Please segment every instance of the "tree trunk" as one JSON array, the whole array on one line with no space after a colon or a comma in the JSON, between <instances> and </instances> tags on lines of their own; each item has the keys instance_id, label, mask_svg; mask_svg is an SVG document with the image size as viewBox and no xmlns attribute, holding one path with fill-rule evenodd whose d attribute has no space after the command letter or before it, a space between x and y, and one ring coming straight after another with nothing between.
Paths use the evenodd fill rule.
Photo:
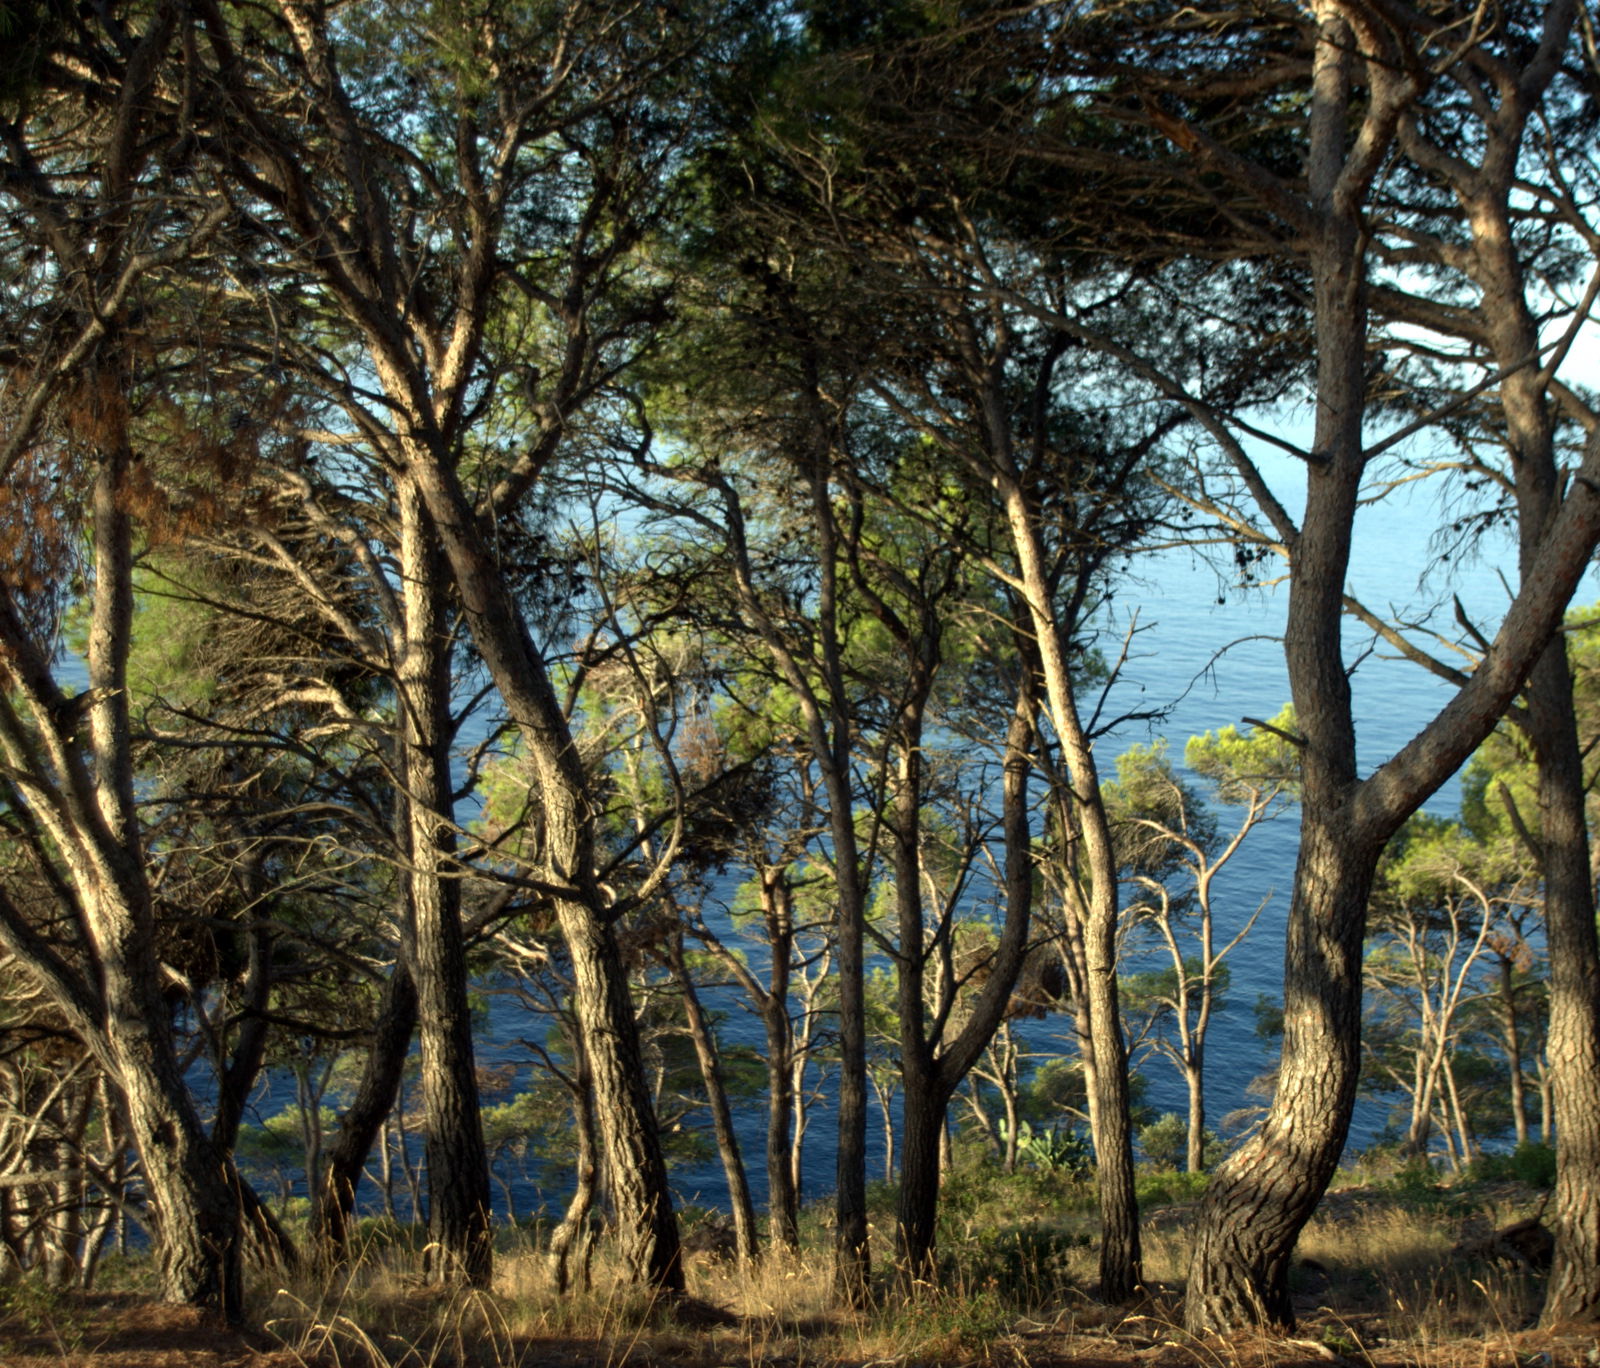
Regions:
<instances>
[{"instance_id":1,"label":"tree trunk","mask_svg":"<svg viewBox=\"0 0 1600 1368\"><path fill-rule=\"evenodd\" d=\"M932 1284L937 1276L936 1252L936 1231L940 1185L940 1143L944 1128L949 1095L938 1086L914 1088L907 1082L902 1110L901 1181L897 1207L897 1218L901 1284L913 1292L920 1285Z\"/></svg>"},{"instance_id":2,"label":"tree trunk","mask_svg":"<svg viewBox=\"0 0 1600 1368\"><path fill-rule=\"evenodd\" d=\"M1510 1063L1510 1089L1515 1139L1519 1147L1529 1142L1529 1132L1526 1085L1523 1069L1524 1047L1521 1037L1520 1020L1513 979L1514 967L1509 959L1502 957L1500 967L1502 1000L1504 1007L1505 1052Z\"/></svg>"},{"instance_id":3,"label":"tree trunk","mask_svg":"<svg viewBox=\"0 0 1600 1368\"><path fill-rule=\"evenodd\" d=\"M1355 38L1337 0L1319 0L1309 119L1308 186L1316 227L1309 244L1317 357L1315 426L1305 513L1293 553L1285 651L1297 721L1303 731L1303 826L1285 952L1284 1035L1278 1086L1262 1131L1217 1172L1208 1188L1192 1253L1184 1318L1191 1333L1250 1324L1293 1325L1286 1275L1294 1245L1334 1173L1347 1133L1358 1075L1362 951L1370 886L1386 832L1357 840L1346 819L1356 781L1354 725L1341 636L1344 578L1364 460L1362 441L1367 333L1365 252L1359 222L1361 196L1376 167L1348 159ZM1360 136L1378 149L1388 144L1391 91L1366 112Z\"/></svg>"},{"instance_id":4,"label":"tree trunk","mask_svg":"<svg viewBox=\"0 0 1600 1368\"><path fill-rule=\"evenodd\" d=\"M384 985L377 1009L371 1042L356 1093L340 1121L340 1128L329 1150L324 1184L318 1195L312 1219L312 1238L315 1246L329 1257L341 1258L347 1248L349 1225L359 1184L370 1153L398 1099L406 1061L417 1020L417 996L413 980L403 961L397 961ZM386 1208L392 1216L392 1185L386 1183ZM390 1171L386 1147L383 1168Z\"/></svg>"},{"instance_id":5,"label":"tree trunk","mask_svg":"<svg viewBox=\"0 0 1600 1368\"><path fill-rule=\"evenodd\" d=\"M229 1156L215 1148L201 1126L174 1050L170 1013L161 993L152 914L134 802L126 671L132 619L132 530L124 500L130 454L125 445L103 455L94 491L95 581L89 641L95 808L104 825L77 833L79 858L68 857L84 902L103 995L104 1060L119 1085L156 1221L161 1288L164 1298L219 1312L230 1323L243 1317L238 1179Z\"/></svg>"},{"instance_id":6,"label":"tree trunk","mask_svg":"<svg viewBox=\"0 0 1600 1368\"><path fill-rule=\"evenodd\" d=\"M575 1187L563 1218L551 1235L549 1263L558 1295L565 1295L571 1286L573 1252L579 1251L580 1289L587 1291L590 1285L591 1261L594 1238L590 1220L599 1189L600 1146L597 1141L593 1083L587 1053L580 1035L573 1038L574 1062L571 1090L577 1147L575 1159Z\"/></svg>"},{"instance_id":7,"label":"tree trunk","mask_svg":"<svg viewBox=\"0 0 1600 1368\"><path fill-rule=\"evenodd\" d=\"M1186 1170L1192 1174L1204 1171L1205 1125L1205 1110L1203 1086L1203 1066L1200 1053L1196 1050L1190 1053L1184 1067L1188 1096L1188 1120L1186 1154Z\"/></svg>"},{"instance_id":8,"label":"tree trunk","mask_svg":"<svg viewBox=\"0 0 1600 1368\"><path fill-rule=\"evenodd\" d=\"M1003 1021L1025 957L1032 916L1033 861L1028 784L1032 768L1033 714L1025 684L1008 725L1002 793L1002 820L1005 845L1005 918L987 977L958 1034L947 1042L930 1036L924 1022L925 1007L919 816L922 796L920 707L902 763L892 828L901 947L899 1009L904 1094L900 1192L896 1211L901 1283L914 1287L936 1277L935 1245L942 1152L949 1101L980 1058ZM1016 1142L1014 1098L1007 1103Z\"/></svg>"},{"instance_id":9,"label":"tree trunk","mask_svg":"<svg viewBox=\"0 0 1600 1368\"><path fill-rule=\"evenodd\" d=\"M410 965L417 996L428 1175L429 1243L437 1276L485 1288L492 1277L491 1189L479 1107L465 951L459 908L460 881L453 876L453 786L450 774L450 646L444 568L428 514L416 487L406 482L400 487L402 594L406 638L396 680L400 710L405 788L403 810Z\"/></svg>"},{"instance_id":10,"label":"tree trunk","mask_svg":"<svg viewBox=\"0 0 1600 1368\"><path fill-rule=\"evenodd\" d=\"M1557 1173L1551 1220L1557 1242L1541 1322L1549 1326L1600 1321L1600 952L1596 943L1594 887L1589 878L1589 844L1584 811L1585 792L1564 640L1557 636L1537 666L1528 691L1528 728L1538 765L1541 865L1545 889L1545 917L1550 966L1550 1010L1546 1052L1553 1080Z\"/></svg>"},{"instance_id":11,"label":"tree trunk","mask_svg":"<svg viewBox=\"0 0 1600 1368\"><path fill-rule=\"evenodd\" d=\"M1586 792L1565 641L1557 634L1530 671L1520 723L1532 747L1538 775L1539 849L1551 970L1549 1026L1546 1051L1551 1073L1558 1169L1551 1219L1557 1244L1541 1322L1545 1325L1600 1321L1600 948L1596 939L1596 904L1585 810ZM1510 444L1519 523L1520 569L1529 577L1560 501L1559 475L1547 374L1525 362L1539 351L1540 323L1530 307L1509 206L1526 124L1557 66L1547 55L1564 50L1574 23L1573 6L1550 5L1545 12L1546 33L1540 48L1527 54L1515 97L1489 123L1481 173L1460 185L1473 237L1472 275L1482 290L1481 319L1496 360L1506 374L1499 391Z\"/></svg>"},{"instance_id":12,"label":"tree trunk","mask_svg":"<svg viewBox=\"0 0 1600 1368\"><path fill-rule=\"evenodd\" d=\"M791 1141L795 1120L794 1035L789 1003L789 982L794 933L790 891L786 868L761 868L760 872L762 904L767 925L771 960L769 986L761 1007L766 1036L768 1096L766 1142L769 1239L774 1247L799 1250L799 1200L791 1157Z\"/></svg>"},{"instance_id":13,"label":"tree trunk","mask_svg":"<svg viewBox=\"0 0 1600 1368\"><path fill-rule=\"evenodd\" d=\"M714 1134L728 1187L734 1223L736 1248L741 1267L750 1268L759 1260L760 1251L754 1207L722 1075L713 1030L703 1008L684 955L679 930L668 953L670 966L682 992L686 1019L711 1110Z\"/></svg>"},{"instance_id":14,"label":"tree trunk","mask_svg":"<svg viewBox=\"0 0 1600 1368\"><path fill-rule=\"evenodd\" d=\"M1250 1324L1293 1325L1286 1275L1294 1245L1335 1171L1347 1133L1358 1075L1362 953L1366 906L1376 858L1348 860L1346 833L1323 817L1308 795L1289 923L1284 986L1284 1038L1278 1087L1264 1129L1214 1174L1203 1205L1191 1260L1186 1307L1189 1328L1196 1331Z\"/></svg>"},{"instance_id":15,"label":"tree trunk","mask_svg":"<svg viewBox=\"0 0 1600 1368\"><path fill-rule=\"evenodd\" d=\"M592 1071L624 1264L629 1276L669 1291L682 1291L683 1281L677 1225L643 1062L631 992L607 910L608 899L595 882L591 801L582 763L540 658L456 479L432 453L421 453L409 476L417 482L438 531L479 651L526 743L538 777L544 817L544 859L551 881L572 891L551 900L572 962L575 1006Z\"/></svg>"},{"instance_id":16,"label":"tree trunk","mask_svg":"<svg viewBox=\"0 0 1600 1368\"><path fill-rule=\"evenodd\" d=\"M1069 665L1068 646L1053 607L1038 519L1019 485L1008 479L1003 489L1012 545L1016 552L1045 688L1048 716L1071 781L1070 815L1087 865L1087 907L1083 922L1084 1007L1087 1013L1093 1069L1088 1079L1101 1218L1100 1299L1116 1304L1133 1298L1143 1280L1134 1176L1127 1063L1118 1002L1117 933L1119 918L1119 874L1093 752L1079 716Z\"/></svg>"}]
</instances>

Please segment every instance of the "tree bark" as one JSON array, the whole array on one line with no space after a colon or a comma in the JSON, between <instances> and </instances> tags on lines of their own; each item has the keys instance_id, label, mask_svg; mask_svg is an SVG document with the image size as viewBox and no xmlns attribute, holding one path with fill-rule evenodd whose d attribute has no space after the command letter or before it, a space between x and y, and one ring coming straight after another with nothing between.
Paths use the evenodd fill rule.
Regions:
<instances>
[{"instance_id":1,"label":"tree bark","mask_svg":"<svg viewBox=\"0 0 1600 1368\"><path fill-rule=\"evenodd\" d=\"M455 476L430 451L418 450L408 477L415 480L436 526L479 651L526 743L538 777L544 817L544 860L552 885L569 890L551 898L572 963L575 1005L593 1077L623 1260L629 1276L674 1293L684 1288L678 1232L643 1062L631 992L607 908L607 898L595 881L591 806L582 763L541 660Z\"/></svg>"},{"instance_id":2,"label":"tree bark","mask_svg":"<svg viewBox=\"0 0 1600 1368\"><path fill-rule=\"evenodd\" d=\"M1541 1321L1547 1325L1600 1322L1600 947L1596 938L1596 902L1585 808L1586 790L1565 639L1557 634L1532 668L1517 722L1529 740L1537 769L1538 857L1545 891L1545 921L1550 960L1550 1007L1546 1054L1552 1074L1558 1178L1550 1217L1557 1243ZM1489 122L1481 166L1470 176L1451 163L1473 235L1472 277L1482 290L1482 327L1504 376L1499 390L1511 452L1519 526L1520 565L1525 578L1531 573L1560 499L1554 425L1546 372L1527 363L1538 353L1540 337L1517 252L1509 201L1516 180L1525 127L1554 73L1575 21L1574 5L1554 2L1545 7L1543 40L1527 59Z\"/></svg>"},{"instance_id":3,"label":"tree bark","mask_svg":"<svg viewBox=\"0 0 1600 1368\"><path fill-rule=\"evenodd\" d=\"M1321 0L1313 81L1309 175L1315 225L1309 241L1318 352L1316 429L1302 529L1279 526L1291 553L1291 593L1285 645L1302 749L1305 823L1290 918L1285 987L1286 1029L1280 1087L1263 1131L1219 1172L1208 1191L1191 1269L1186 1321L1193 1332L1247 1323L1293 1323L1284 1277L1295 1240L1337 1162L1355 1086L1354 1041L1359 1009L1359 955L1372 872L1384 843L1488 733L1548 644L1600 530L1593 480L1600 471L1600 442L1589 440L1582 470L1558 510L1524 542L1522 585L1483 661L1429 725L1368 779L1357 782L1349 691L1339 647L1340 598L1364 459L1361 438L1366 357L1366 282L1360 200L1388 145L1386 133L1414 95L1405 65L1384 48L1363 63L1369 87L1360 131L1349 143L1352 65L1363 44L1388 40L1346 15L1338 0ZM1328 1040L1347 1026L1350 1040Z\"/></svg>"},{"instance_id":4,"label":"tree bark","mask_svg":"<svg viewBox=\"0 0 1600 1368\"><path fill-rule=\"evenodd\" d=\"M1377 856L1352 851L1343 823L1327 821L1308 791L1285 959L1284 1037L1278 1085L1264 1129L1217 1171L1207 1192L1191 1258L1187 1305L1189 1328L1199 1330L1249 1324L1293 1325L1286 1275L1295 1243L1335 1171L1346 1137L1358 1078L1362 956L1366 908Z\"/></svg>"},{"instance_id":5,"label":"tree bark","mask_svg":"<svg viewBox=\"0 0 1600 1368\"><path fill-rule=\"evenodd\" d=\"M1053 604L1038 518L1013 476L1000 482L1009 529L1044 682L1047 713L1072 784L1071 818L1083 847L1089 885L1087 913L1083 923L1084 991L1093 1061L1091 1115L1101 1216L1100 1298L1113 1304L1132 1299L1143 1280L1134 1174L1127 1063L1118 1002L1116 938L1119 918L1119 873L1093 752L1080 718L1071 677L1068 646Z\"/></svg>"},{"instance_id":6,"label":"tree bark","mask_svg":"<svg viewBox=\"0 0 1600 1368\"><path fill-rule=\"evenodd\" d=\"M904 758L894 825L896 890L901 924L900 996L902 1071L904 1086L900 1192L897 1201L897 1234L901 1283L911 1289L936 1277L936 1228L948 1105L951 1097L979 1060L1003 1020L1025 958L1031 924L1034 866L1029 819L1029 782L1034 723L1026 695L1017 701L1008 727L1002 794L1002 821L1005 845L1005 919L985 983L955 1037L941 1041L942 1028L930 1033L925 1025L920 837L915 815L921 804L920 726Z\"/></svg>"},{"instance_id":7,"label":"tree bark","mask_svg":"<svg viewBox=\"0 0 1600 1368\"><path fill-rule=\"evenodd\" d=\"M794 1031L790 1015L789 984L794 935L792 901L786 867L763 867L760 871L763 910L767 923L771 962L769 986L761 1007L767 1042L768 1107L766 1137L769 1238L773 1246L799 1250L799 1198L790 1154L795 1117Z\"/></svg>"},{"instance_id":8,"label":"tree bark","mask_svg":"<svg viewBox=\"0 0 1600 1368\"><path fill-rule=\"evenodd\" d=\"M41 759L8 702L0 706L0 740L68 870L91 968L81 977L45 947L0 889L0 941L40 978L119 1089L155 1216L162 1295L239 1320L243 1310L237 1175L226 1152L217 1150L202 1127L175 1054L169 1009L162 996L153 915L135 806L126 674L132 617L132 529L124 499L131 455L125 435L102 450L91 498L96 571L89 629L89 752L85 755L72 716L30 634L22 624L9 589L0 598L0 639L5 642L14 691L25 697L38 725L34 736L49 758Z\"/></svg>"},{"instance_id":9,"label":"tree bark","mask_svg":"<svg viewBox=\"0 0 1600 1368\"><path fill-rule=\"evenodd\" d=\"M408 952L417 1001L428 1176L429 1244L436 1275L478 1287L488 1287L492 1274L491 1189L479 1105L458 880L451 868L454 848L453 787L449 768L451 655L444 569L431 522L416 487L407 481L400 486L402 600L405 623L403 651L396 674L403 760L402 847L409 853L406 871Z\"/></svg>"},{"instance_id":10,"label":"tree bark","mask_svg":"<svg viewBox=\"0 0 1600 1368\"><path fill-rule=\"evenodd\" d=\"M570 1082L577 1147L575 1159L574 1191L561 1220L551 1235L549 1263L558 1295L565 1295L571 1286L573 1254L578 1251L581 1289L589 1289L594 1238L590 1220L599 1190L601 1151L597 1136L592 1073L580 1033L573 1036L573 1073Z\"/></svg>"}]
</instances>

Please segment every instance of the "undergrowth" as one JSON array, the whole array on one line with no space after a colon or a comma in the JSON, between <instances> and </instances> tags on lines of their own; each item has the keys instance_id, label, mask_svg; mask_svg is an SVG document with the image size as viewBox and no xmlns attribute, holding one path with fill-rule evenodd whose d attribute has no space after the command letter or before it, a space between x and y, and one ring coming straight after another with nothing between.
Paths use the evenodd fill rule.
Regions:
<instances>
[{"instance_id":1,"label":"undergrowth","mask_svg":"<svg viewBox=\"0 0 1600 1368\"><path fill-rule=\"evenodd\" d=\"M831 1234L822 1211L807 1213L801 1250L771 1252L753 1269L696 1255L688 1262L689 1299L668 1301L624 1284L603 1244L595 1260L593 1286L561 1296L552 1284L539 1227L509 1229L499 1240L494 1287L485 1293L443 1288L422 1279L415 1233L386 1221L362 1222L350 1262L338 1270L255 1278L250 1320L267 1329L295 1364L313 1368L520 1368L554 1364L607 1368L670 1362L731 1368L832 1368L864 1364L1021 1364L1064 1356L1063 1346L1092 1336L1106 1354L1140 1344L1185 1353L1184 1363L1236 1368L1246 1362L1231 1349L1201 1346L1179 1329L1194 1202L1205 1186L1203 1176L1148 1172L1140 1175L1147 1301L1113 1312L1096 1304L1097 1220L1092 1185L1081 1176L1042 1169L1007 1176L994 1165L971 1164L950 1174L941 1224L939 1275L904 1288L892 1264L893 1190L876 1190L872 1212L876 1278L868 1305L842 1311L832 1295ZM1374 1366L1373 1345L1390 1346L1383 1364L1437 1365L1440 1345L1507 1334L1530 1324L1542 1294L1540 1274L1463 1259L1453 1252L1468 1220L1489 1229L1527 1215L1539 1198L1530 1187L1509 1194L1503 1172L1532 1173L1532 1158L1449 1184L1430 1171L1397 1167L1378 1180L1336 1194L1304 1231L1290 1277L1303 1337L1323 1353ZM50 1334L65 1353L86 1333L69 1298L22 1281L0 1285L0 1334Z\"/></svg>"}]
</instances>

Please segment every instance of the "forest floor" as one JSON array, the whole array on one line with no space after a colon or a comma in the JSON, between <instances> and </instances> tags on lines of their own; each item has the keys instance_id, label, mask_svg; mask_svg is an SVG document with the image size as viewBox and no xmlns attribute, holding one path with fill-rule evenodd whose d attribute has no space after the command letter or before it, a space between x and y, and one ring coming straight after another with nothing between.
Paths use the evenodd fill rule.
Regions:
<instances>
[{"instance_id":1,"label":"forest floor","mask_svg":"<svg viewBox=\"0 0 1600 1368\"><path fill-rule=\"evenodd\" d=\"M1109 1311L1083 1292L1093 1268L1092 1238L1061 1217L1003 1233L993 1224L950 1239L958 1285L861 1313L839 1313L829 1307L825 1259L770 1260L754 1275L699 1258L690 1265L692 1299L670 1311L645 1305L614 1288L561 1299L544 1282L543 1262L530 1250L503 1252L493 1295L454 1296L426 1286L382 1252L340 1283L256 1282L249 1329L229 1331L185 1309L161 1305L136 1288L75 1294L0 1288L0 1368L957 1368L1288 1368L1292 1365L1364 1365L1368 1368L1600 1368L1600 1335L1532 1329L1542 1292L1542 1275L1488 1243L1495 1231L1539 1215L1543 1194L1514 1182L1449 1188L1387 1182L1332 1191L1302 1238L1291 1281L1299 1324L1294 1336L1189 1337L1181 1331L1181 1270L1193 1203L1147 1204L1143 1230L1150 1296L1139 1306ZM996 1214L979 1205L975 1220Z\"/></svg>"}]
</instances>

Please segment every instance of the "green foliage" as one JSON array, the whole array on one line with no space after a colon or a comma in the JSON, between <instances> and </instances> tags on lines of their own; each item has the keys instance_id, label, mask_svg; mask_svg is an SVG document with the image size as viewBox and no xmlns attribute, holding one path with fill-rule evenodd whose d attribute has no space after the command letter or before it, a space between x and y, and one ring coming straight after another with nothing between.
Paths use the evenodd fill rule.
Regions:
<instances>
[{"instance_id":1,"label":"green foliage","mask_svg":"<svg viewBox=\"0 0 1600 1368\"><path fill-rule=\"evenodd\" d=\"M1159 877L1176 870L1185 858L1185 848L1164 832L1184 837L1203 850L1210 850L1217 840L1217 822L1199 793L1174 770L1165 740L1146 745L1134 745L1117 757L1117 780L1102 786L1108 813L1116 835L1119 862L1127 872ZM1152 822L1164 830L1153 829Z\"/></svg>"},{"instance_id":2,"label":"green foliage","mask_svg":"<svg viewBox=\"0 0 1600 1368\"><path fill-rule=\"evenodd\" d=\"M537 1093L525 1091L505 1102L481 1107L481 1116L485 1147L491 1155L511 1154L520 1157L526 1153L530 1144L549 1124L549 1108Z\"/></svg>"},{"instance_id":3,"label":"green foliage","mask_svg":"<svg viewBox=\"0 0 1600 1368\"><path fill-rule=\"evenodd\" d=\"M1064 1172L1076 1177L1084 1176L1093 1169L1093 1151L1087 1140L1076 1131L1059 1127L1037 1130L1026 1120L1018 1123L1017 1148L1019 1157L1041 1170ZM1000 1124L1002 1140L1008 1140L1007 1123L1003 1119Z\"/></svg>"},{"instance_id":4,"label":"green foliage","mask_svg":"<svg viewBox=\"0 0 1600 1368\"><path fill-rule=\"evenodd\" d=\"M1410 818L1386 849L1380 865L1375 898L1379 912L1392 908L1440 906L1462 895L1464 880L1494 891L1513 888L1528 870L1513 842L1503 836L1484 838L1469 825L1420 812Z\"/></svg>"},{"instance_id":5,"label":"green foliage","mask_svg":"<svg viewBox=\"0 0 1600 1368\"><path fill-rule=\"evenodd\" d=\"M1083 1175L1064 1168L1021 1167L1008 1175L985 1145L963 1144L958 1148L956 1165L946 1176L941 1189L940 1212L941 1228L956 1234L968 1228L1012 1229L1049 1218L1064 1210L1093 1206L1092 1186Z\"/></svg>"},{"instance_id":6,"label":"green foliage","mask_svg":"<svg viewBox=\"0 0 1600 1368\"><path fill-rule=\"evenodd\" d=\"M1195 1201L1204 1194L1209 1182L1209 1173L1193 1173L1173 1170L1165 1171L1140 1170L1135 1177L1136 1199L1141 1208Z\"/></svg>"},{"instance_id":7,"label":"green foliage","mask_svg":"<svg viewBox=\"0 0 1600 1368\"><path fill-rule=\"evenodd\" d=\"M1295 734L1296 723L1292 705L1285 705L1270 721L1271 729L1254 725L1243 734L1233 725L1189 739L1185 749L1185 762L1189 769L1214 784L1217 800L1229 804L1247 803L1254 794L1280 794L1295 798L1299 797L1300 749L1288 738Z\"/></svg>"},{"instance_id":8,"label":"green foliage","mask_svg":"<svg viewBox=\"0 0 1600 1368\"><path fill-rule=\"evenodd\" d=\"M1170 964L1159 968L1128 975L1119 979L1119 997L1125 1020L1134 1036L1140 1038L1166 1030L1174 1015L1179 983L1176 968ZM1212 1012L1220 1013L1228 1007L1226 993L1231 983L1231 970L1226 960L1213 966L1212 977ZM1184 972L1192 994L1198 994L1204 964L1199 957L1189 956L1184 959Z\"/></svg>"},{"instance_id":9,"label":"green foliage","mask_svg":"<svg viewBox=\"0 0 1600 1368\"><path fill-rule=\"evenodd\" d=\"M1014 1310L1057 1305L1072 1283L1069 1266L1072 1255L1091 1246L1094 1194L1085 1174L1068 1167L1023 1166L1008 1175L983 1146L958 1148L956 1164L944 1181L939 1210L939 1247L947 1283L958 1288L1000 1290Z\"/></svg>"},{"instance_id":10,"label":"green foliage","mask_svg":"<svg viewBox=\"0 0 1600 1368\"><path fill-rule=\"evenodd\" d=\"M1436 1170L1428 1159L1413 1157L1405 1162L1386 1183L1385 1187L1394 1194L1406 1200L1424 1204L1438 1199L1441 1191Z\"/></svg>"},{"instance_id":11,"label":"green foliage","mask_svg":"<svg viewBox=\"0 0 1600 1368\"><path fill-rule=\"evenodd\" d=\"M1483 1155L1474 1160L1470 1168L1470 1175L1474 1180L1488 1182L1516 1181L1540 1189L1553 1189L1556 1176L1556 1156L1554 1148L1541 1142L1529 1140L1522 1143L1509 1153Z\"/></svg>"},{"instance_id":12,"label":"green foliage","mask_svg":"<svg viewBox=\"0 0 1600 1368\"><path fill-rule=\"evenodd\" d=\"M931 1290L896 1307L885 1329L899 1341L908 1345L912 1356L940 1361L986 1354L993 1341L1009 1332L1015 1313L999 1288L1013 1289L1018 1280L978 1275L981 1286L950 1292ZM974 1275L969 1271L963 1282Z\"/></svg>"},{"instance_id":13,"label":"green foliage","mask_svg":"<svg viewBox=\"0 0 1600 1368\"><path fill-rule=\"evenodd\" d=\"M68 1290L51 1284L36 1274L0 1284L0 1329L30 1336L47 1337L61 1352L63 1358L69 1357L82 1344L92 1327L92 1313L90 1308L80 1303Z\"/></svg>"},{"instance_id":14,"label":"green foliage","mask_svg":"<svg viewBox=\"0 0 1600 1368\"><path fill-rule=\"evenodd\" d=\"M1187 1160L1188 1122L1181 1114L1169 1112L1142 1128L1138 1133L1138 1141L1150 1166L1157 1171L1183 1169ZM1208 1129L1204 1133L1202 1161L1208 1169L1221 1158L1222 1144L1216 1133Z\"/></svg>"},{"instance_id":15,"label":"green foliage","mask_svg":"<svg viewBox=\"0 0 1600 1368\"><path fill-rule=\"evenodd\" d=\"M1282 1002L1265 993L1258 994L1253 1010L1255 1020L1254 1033L1263 1040L1272 1041L1280 1039L1284 1031L1284 1008Z\"/></svg>"},{"instance_id":16,"label":"green foliage","mask_svg":"<svg viewBox=\"0 0 1600 1368\"><path fill-rule=\"evenodd\" d=\"M1057 1057L1045 1061L1029 1072L1019 1091L1019 1103L1021 1114L1037 1126L1057 1128L1083 1118L1087 1112L1087 1097L1081 1063L1075 1058ZM1136 1127L1153 1119L1154 1114L1144 1101L1149 1089L1149 1078L1141 1070L1130 1070L1128 1079L1131 1116Z\"/></svg>"},{"instance_id":17,"label":"green foliage","mask_svg":"<svg viewBox=\"0 0 1600 1368\"><path fill-rule=\"evenodd\" d=\"M239 1159L245 1163L275 1169L289 1161L302 1162L305 1154L304 1118L299 1107L292 1104L259 1123L241 1126L236 1149ZM328 1133L337 1123L337 1115L325 1106L320 1112L319 1124L323 1133Z\"/></svg>"},{"instance_id":18,"label":"green foliage","mask_svg":"<svg viewBox=\"0 0 1600 1368\"><path fill-rule=\"evenodd\" d=\"M1468 831L1489 846L1501 842L1516 845L1519 859L1532 859L1528 841L1537 843L1541 831L1535 766L1528 740L1516 727L1503 721L1472 757L1462 775L1462 820ZM1600 604L1568 610L1566 642L1574 683L1574 704L1577 714L1580 743L1588 753L1600 735ZM1600 793L1591 780L1586 802L1591 828L1600 820Z\"/></svg>"}]
</instances>

